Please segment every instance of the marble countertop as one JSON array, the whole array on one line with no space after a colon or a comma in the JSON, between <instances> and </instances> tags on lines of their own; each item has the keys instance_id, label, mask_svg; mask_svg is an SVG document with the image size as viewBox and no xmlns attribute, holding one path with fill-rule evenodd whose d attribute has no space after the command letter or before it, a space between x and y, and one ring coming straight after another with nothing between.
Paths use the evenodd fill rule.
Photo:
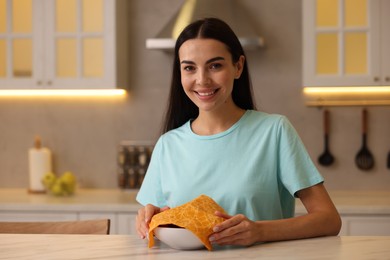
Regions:
<instances>
[{"instance_id":1,"label":"marble countertop","mask_svg":"<svg viewBox=\"0 0 390 260\"><path fill-rule=\"evenodd\" d=\"M80 210L87 211L95 211L95 210L111 212L136 212L140 206L135 200L137 190L103 189L78 189L75 195L67 197L57 197L45 194L30 194L24 189L0 189L0 211L5 211L9 210L18 211L34 210L69 211L76 211ZM340 213L343 214L363 214L390 215L390 191L329 191L330 195ZM296 210L297 214L302 214L306 212L303 206L297 198Z\"/></svg>"},{"instance_id":2,"label":"marble countertop","mask_svg":"<svg viewBox=\"0 0 390 260\"><path fill-rule=\"evenodd\" d=\"M65 259L69 260L90 259L174 259L273 259L356 259L387 259L390 255L390 236L374 237L370 236L358 237L351 236L347 237L327 237L259 244L249 247L231 248L221 247L211 251L204 250L182 251L171 249L161 243L157 243L154 248L148 249L145 242L136 236L130 235L45 235L20 234L0 234L1 259Z\"/></svg>"}]
</instances>

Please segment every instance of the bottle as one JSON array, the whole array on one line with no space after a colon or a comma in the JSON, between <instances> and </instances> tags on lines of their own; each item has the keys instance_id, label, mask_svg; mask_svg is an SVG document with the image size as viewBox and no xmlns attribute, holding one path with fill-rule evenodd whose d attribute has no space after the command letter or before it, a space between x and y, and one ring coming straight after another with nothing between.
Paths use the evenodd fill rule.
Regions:
<instances>
[{"instance_id":1,"label":"bottle","mask_svg":"<svg viewBox=\"0 0 390 260\"><path fill-rule=\"evenodd\" d=\"M41 140L39 136L36 136L34 142L34 147L29 149L28 153L29 165L29 192L34 193L44 193L45 189L42 183L43 176L47 173L52 172L52 161L51 151L47 148L41 146Z\"/></svg>"}]
</instances>

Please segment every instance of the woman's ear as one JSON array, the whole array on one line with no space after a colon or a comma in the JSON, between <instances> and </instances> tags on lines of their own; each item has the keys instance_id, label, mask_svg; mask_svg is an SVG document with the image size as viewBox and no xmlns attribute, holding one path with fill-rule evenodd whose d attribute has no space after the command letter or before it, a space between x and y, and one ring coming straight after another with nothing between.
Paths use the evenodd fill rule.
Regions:
<instances>
[{"instance_id":1,"label":"woman's ear","mask_svg":"<svg viewBox=\"0 0 390 260\"><path fill-rule=\"evenodd\" d=\"M235 79L239 79L243 70L243 69L245 62L245 56L243 55L241 55L238 60L235 64L236 68L236 72Z\"/></svg>"}]
</instances>

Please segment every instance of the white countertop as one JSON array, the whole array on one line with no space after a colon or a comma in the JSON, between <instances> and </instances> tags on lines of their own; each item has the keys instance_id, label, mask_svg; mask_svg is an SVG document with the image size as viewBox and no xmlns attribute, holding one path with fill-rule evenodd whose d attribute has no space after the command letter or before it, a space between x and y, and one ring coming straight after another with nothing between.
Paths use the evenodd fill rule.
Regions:
<instances>
[{"instance_id":1,"label":"white countertop","mask_svg":"<svg viewBox=\"0 0 390 260\"><path fill-rule=\"evenodd\" d=\"M231 248L219 248L212 251L203 250L181 251L169 248L158 242L154 248L147 248L145 241L133 235L43 235L20 234L0 234L0 259L64 259L68 260L91 259L174 259L280 259L332 259L389 259L390 253L390 236L374 237L370 236L360 237L327 237L279 242L260 244L249 247Z\"/></svg>"},{"instance_id":2,"label":"white countertop","mask_svg":"<svg viewBox=\"0 0 390 260\"><path fill-rule=\"evenodd\" d=\"M25 189L0 189L0 211L6 211L10 210L15 211L38 210L65 211L95 211L95 210L111 212L136 212L141 206L134 200L138 190L102 189L78 189L75 195L67 197L57 197L45 194L29 194ZM330 191L330 195L338 210L342 214L363 214L390 215L390 191ZM306 212L299 200L297 200L296 211L299 215Z\"/></svg>"}]
</instances>

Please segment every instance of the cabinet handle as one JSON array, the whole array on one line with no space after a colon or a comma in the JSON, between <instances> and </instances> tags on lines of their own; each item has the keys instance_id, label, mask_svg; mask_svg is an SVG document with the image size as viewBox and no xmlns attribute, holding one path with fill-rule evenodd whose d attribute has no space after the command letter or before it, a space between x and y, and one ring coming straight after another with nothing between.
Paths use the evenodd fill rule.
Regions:
<instances>
[{"instance_id":1,"label":"cabinet handle","mask_svg":"<svg viewBox=\"0 0 390 260\"><path fill-rule=\"evenodd\" d=\"M50 79L48 82L47 80L47 85L52 85L52 81Z\"/></svg>"},{"instance_id":2,"label":"cabinet handle","mask_svg":"<svg viewBox=\"0 0 390 260\"><path fill-rule=\"evenodd\" d=\"M390 80L390 76L386 76L385 79L385 81L389 82Z\"/></svg>"},{"instance_id":3,"label":"cabinet handle","mask_svg":"<svg viewBox=\"0 0 390 260\"><path fill-rule=\"evenodd\" d=\"M42 81L40 79L38 82L37 80L37 85L42 85Z\"/></svg>"},{"instance_id":4,"label":"cabinet handle","mask_svg":"<svg viewBox=\"0 0 390 260\"><path fill-rule=\"evenodd\" d=\"M374 81L377 82L381 79L378 77L374 77Z\"/></svg>"}]
</instances>

